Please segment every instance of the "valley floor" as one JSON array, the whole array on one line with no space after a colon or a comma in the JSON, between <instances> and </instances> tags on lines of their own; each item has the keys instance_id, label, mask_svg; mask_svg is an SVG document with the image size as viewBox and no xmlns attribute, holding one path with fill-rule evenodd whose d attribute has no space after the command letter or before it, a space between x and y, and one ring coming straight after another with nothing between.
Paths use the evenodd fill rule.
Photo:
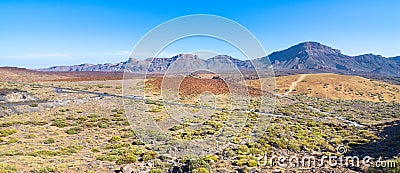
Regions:
<instances>
[{"instance_id":1,"label":"valley floor","mask_svg":"<svg viewBox=\"0 0 400 173\"><path fill-rule=\"evenodd\" d=\"M232 102L228 93L219 92L207 100L207 104L199 100L202 90L192 96L189 92L182 92L178 100L179 104L172 104L163 101L163 91L155 86L157 78L150 78L145 86L140 86L143 81L134 79L127 81L132 88L123 88L121 80L107 80L67 81L69 76L57 81L23 81L3 80L0 84L0 158L0 172L32 171L37 172L113 172L122 168L137 171L164 172L175 170L199 172L229 172L233 171L244 172L302 171L309 172L313 170L344 172L379 171L399 170L399 166L395 168L369 168L365 166L341 166L331 167L327 164L320 167L283 167L276 164L263 164L259 159L266 155L287 157L294 156L302 157L307 156L318 158L325 156L357 156L361 158L368 156L390 161L399 156L400 150L399 126L400 100L399 86L360 77L331 74L306 74L300 75L282 76L276 78L276 93L273 97L276 102L273 111L259 109L260 100L257 95L251 96L246 108L233 110L228 109ZM203 139L216 134L226 126L230 117L234 112L253 120L261 116L268 116L268 123L263 136L256 141L243 143L244 139L249 138L253 121L244 122L242 130L236 132L234 137L226 138L228 145L214 153L201 156L189 155L177 157L170 153L160 154L157 146L142 143L136 136L133 125L140 121L154 120L164 132L180 140L194 140ZM183 120L172 124L166 110L183 109L188 112L197 112L214 106L209 117L179 117ZM205 79L187 79L188 85L195 81L197 86L206 86L211 91L224 86L218 83L209 85L200 83ZM129 109L129 104L144 106L134 111L151 116L146 119L133 119L139 115ZM134 87L144 87L146 98L134 93ZM253 80L247 80L246 85L256 87L258 83ZM194 129L189 126L196 123L202 125ZM347 152L337 152L339 147L344 147ZM207 79L207 84L211 81L220 79ZM126 95L131 89L133 94Z\"/></svg>"}]
</instances>

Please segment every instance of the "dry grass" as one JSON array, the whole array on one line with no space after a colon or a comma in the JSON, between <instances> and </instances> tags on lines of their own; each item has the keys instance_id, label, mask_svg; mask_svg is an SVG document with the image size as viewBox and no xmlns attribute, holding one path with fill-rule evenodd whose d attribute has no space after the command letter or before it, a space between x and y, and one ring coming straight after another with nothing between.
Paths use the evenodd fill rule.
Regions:
<instances>
[{"instance_id":1,"label":"dry grass","mask_svg":"<svg viewBox=\"0 0 400 173\"><path fill-rule=\"evenodd\" d=\"M36 86L32 83L0 82L0 89L15 89L26 91L31 95L41 100L73 100L64 106L44 107L39 103L38 107L32 108L26 105L27 110L32 109L39 110L20 114L15 114L0 118L1 130L5 130L4 136L0 137L0 173L3 166L11 170L26 171L55 170L59 172L86 172L90 171L107 172L120 168L116 163L117 156L109 153L123 151L123 147L115 149L110 149L118 144L124 145L132 143L135 139L126 122L123 109L123 99L107 96L103 97L99 95L106 93L109 94L122 95L122 80L98 81L87 78L81 78L90 81L76 81L72 82L62 81L36 81L35 84L66 88L65 92L57 93L52 87ZM304 94L312 96L351 100L355 99L375 101L394 101L399 102L400 94L398 86L370 80L362 77L330 74L309 74L302 81L298 82L291 94ZM215 99L218 108L228 107L230 102L227 92L226 84L219 80L212 79L208 76L202 79L188 78L181 85L183 96L179 99L182 104L200 104L198 95L208 90L217 95ZM277 83L278 93L283 94L301 75L281 76L276 79ZM148 113L157 121L161 122L168 117L167 112L163 109L169 105L148 104L149 109L154 111ZM25 77L42 79L39 74L23 71L4 72L9 80ZM309 108L295 105L291 108L290 105L279 109L296 114L311 114ZM145 94L152 100L159 100L163 98L159 91L150 90ZM276 127L288 127L286 124L293 121L282 121L276 117ZM306 127L314 121L301 121L307 125L293 124L302 129L310 129ZM247 84L257 89L260 82L248 80ZM150 80L150 84L156 87L160 85L161 79ZM134 89L139 80L132 82L131 87L124 88L126 90ZM287 136L292 138L294 131L287 131ZM78 90L95 92L100 94L82 92ZM271 131L284 132L271 127ZM50 138L54 139L54 143L48 142ZM274 140L283 138L272 136ZM187 110L197 112L196 108ZM300 110L295 111L304 107L304 113ZM315 134L321 136L329 133ZM292 144L299 142L293 139ZM217 80L217 84L209 84ZM311 115L325 116L315 113ZM74 132L66 133L76 128ZM283 141L274 141L278 144ZM304 134L298 134L301 138ZM46 78L50 76L42 76Z\"/></svg>"},{"instance_id":2,"label":"dry grass","mask_svg":"<svg viewBox=\"0 0 400 173\"><path fill-rule=\"evenodd\" d=\"M355 76L340 75L334 74L308 74L302 81L298 83L291 94L304 94L308 96L314 96L322 98L340 99L349 100L361 100L372 101L376 102L381 101L392 102L390 101L400 102L400 86L372 80L366 78ZM301 75L293 75L289 76L282 76L276 78L276 86L278 89L277 93L282 94L286 92L290 88L291 84L297 80Z\"/></svg>"}]
</instances>

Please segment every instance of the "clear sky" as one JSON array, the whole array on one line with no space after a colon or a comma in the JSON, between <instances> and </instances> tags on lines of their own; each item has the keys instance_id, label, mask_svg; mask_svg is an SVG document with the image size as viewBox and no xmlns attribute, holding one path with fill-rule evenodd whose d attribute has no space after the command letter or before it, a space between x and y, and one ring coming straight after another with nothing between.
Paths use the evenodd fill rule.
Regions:
<instances>
[{"instance_id":1,"label":"clear sky","mask_svg":"<svg viewBox=\"0 0 400 173\"><path fill-rule=\"evenodd\" d=\"M192 14L213 14L231 19L241 24L254 34L264 47L267 53L287 48L295 44L306 41L316 41L341 50L344 54L355 55L369 53L379 54L388 57L400 55L400 1L394 0L302 0L228 1L199 1L195 2L185 1L122 1L112 0L108 1L96 0L91 1L59 0L26 1L0 0L0 66L13 66L33 68L86 63L95 63L118 62L127 60L129 53L138 40L151 29L163 22L176 17ZM197 44L181 43L166 49L162 54L164 56L206 49L206 41L192 41ZM230 54L229 49L220 49L219 53Z\"/></svg>"}]
</instances>

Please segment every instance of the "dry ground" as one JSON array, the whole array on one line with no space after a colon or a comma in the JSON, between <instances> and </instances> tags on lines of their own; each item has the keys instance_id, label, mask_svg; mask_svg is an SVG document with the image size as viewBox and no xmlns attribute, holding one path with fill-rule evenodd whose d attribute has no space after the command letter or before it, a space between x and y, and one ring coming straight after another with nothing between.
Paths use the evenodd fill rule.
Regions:
<instances>
[{"instance_id":1,"label":"dry ground","mask_svg":"<svg viewBox=\"0 0 400 173\"><path fill-rule=\"evenodd\" d=\"M1 68L0 89L18 90L25 91L43 103L18 106L19 114L13 114L0 118L0 172L5 170L13 173L17 170L39 172L110 172L119 168L121 164L116 164L119 158L133 151L137 157L142 159L149 151L145 146L133 144L137 140L134 136L125 115L122 98L115 97L122 95L122 80L105 80L108 79L121 79L120 73L113 73L105 75L101 73L44 73L21 69L13 69ZM334 146L342 141L349 141L357 144L379 139L365 125L362 129L347 125L324 112L313 110L304 102L293 102L289 99L279 97L276 113L283 116L273 118L272 125L269 131L264 148L270 152L283 152L290 153L303 152L304 145L308 151L313 146L316 152L322 153L327 151L317 151L323 146L334 152ZM364 100L376 102L383 101L392 101L399 102L399 86L355 76L351 76L331 74L309 74L301 80L299 75L276 77L277 94L283 94L293 88L288 97L300 94L324 98L351 100ZM209 79L185 78L181 84L181 93L186 96L181 102L191 104L196 103L197 96L205 91L209 91L220 96L216 101L226 104L228 99L226 84L218 79ZM236 153L232 160L223 160L221 155L219 165L223 163L231 169L242 169L243 165L237 166L242 160L244 165L249 165L248 161L254 158ZM149 106L149 114L161 121L167 113L163 110L165 106L154 103ZM149 84L160 90L161 78L149 79ZM151 99L157 100L161 98L159 92L150 90L149 95ZM136 168L145 167L148 162L135 161L132 166ZM248 80L247 84L256 88L258 81ZM327 107L336 107L335 103L327 100ZM60 104L45 102L51 100L60 101ZM57 92L55 88L70 88L61 91ZM336 120L331 122L325 122L328 118ZM297 85L291 85L298 80ZM254 88L254 93L260 92ZM212 125L219 126L218 122ZM221 117L227 116L221 113Z\"/></svg>"},{"instance_id":2,"label":"dry ground","mask_svg":"<svg viewBox=\"0 0 400 173\"><path fill-rule=\"evenodd\" d=\"M392 102L390 101L400 102L400 86L357 76L340 75L326 73L328 74L308 74L301 80L297 82L295 86L291 88L292 84L298 80L303 75L293 75L276 77L276 94L284 94L290 91L290 94L295 95L300 94L322 98L334 99L353 100L363 100L377 102ZM257 84L258 80L248 80L247 83L252 86Z\"/></svg>"}]
</instances>

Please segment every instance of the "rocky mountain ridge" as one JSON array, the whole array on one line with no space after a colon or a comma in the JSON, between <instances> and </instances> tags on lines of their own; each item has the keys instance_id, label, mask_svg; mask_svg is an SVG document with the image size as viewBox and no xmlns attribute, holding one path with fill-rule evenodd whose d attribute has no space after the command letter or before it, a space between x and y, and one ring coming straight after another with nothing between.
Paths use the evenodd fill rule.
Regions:
<instances>
[{"instance_id":1,"label":"rocky mountain ridge","mask_svg":"<svg viewBox=\"0 0 400 173\"><path fill-rule=\"evenodd\" d=\"M154 73L175 72L182 72L203 69L212 71L246 70L254 70L253 63L261 63L256 66L262 66L266 68L271 64L275 70L307 70L330 71L348 73L372 73L376 75L393 76L400 76L400 56L390 58L386 58L379 55L367 54L355 56L343 55L340 50L332 48L317 42L305 42L293 46L285 50L274 52L268 56L255 59L251 62L248 60L240 60L227 55L220 55L207 59L200 59L197 55L187 54L179 54L170 58L148 58L144 60L138 60L131 58L127 61L113 64L109 63L103 64L85 64L70 66L57 66L37 70L44 71L117 71L144 72Z\"/></svg>"}]
</instances>

